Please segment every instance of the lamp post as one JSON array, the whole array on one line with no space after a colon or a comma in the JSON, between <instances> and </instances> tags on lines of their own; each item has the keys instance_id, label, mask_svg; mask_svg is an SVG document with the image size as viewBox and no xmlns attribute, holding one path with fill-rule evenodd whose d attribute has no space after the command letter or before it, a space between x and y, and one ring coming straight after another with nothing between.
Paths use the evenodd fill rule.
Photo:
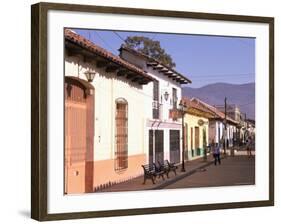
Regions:
<instances>
[{"instance_id":1,"label":"lamp post","mask_svg":"<svg viewBox=\"0 0 281 224\"><path fill-rule=\"evenodd\" d=\"M226 109L227 105L227 99L225 96L224 103L225 114L224 121L224 154L226 157L226 149L227 133L227 107Z\"/></svg>"},{"instance_id":2,"label":"lamp post","mask_svg":"<svg viewBox=\"0 0 281 224\"><path fill-rule=\"evenodd\" d=\"M187 107L186 103L181 100L179 105L181 110L182 120L182 167L181 172L185 172L185 166L184 159L185 155L184 144L184 118L185 112L186 114Z\"/></svg>"}]
</instances>

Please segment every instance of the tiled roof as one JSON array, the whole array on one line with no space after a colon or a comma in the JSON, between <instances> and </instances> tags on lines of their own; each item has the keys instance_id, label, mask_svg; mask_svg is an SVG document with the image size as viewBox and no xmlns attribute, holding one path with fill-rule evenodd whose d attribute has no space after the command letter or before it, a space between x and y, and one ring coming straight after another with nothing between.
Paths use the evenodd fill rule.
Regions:
<instances>
[{"instance_id":1,"label":"tiled roof","mask_svg":"<svg viewBox=\"0 0 281 224\"><path fill-rule=\"evenodd\" d=\"M209 110L207 109L197 102L193 101L190 99L186 97L183 97L182 100L185 104L186 102L187 108L195 108L195 109L200 111L206 113L210 114L210 116L214 116L215 114Z\"/></svg>"},{"instance_id":2,"label":"tiled roof","mask_svg":"<svg viewBox=\"0 0 281 224\"><path fill-rule=\"evenodd\" d=\"M203 108L204 107L209 110L216 115L217 118L221 119L225 119L225 114L218 109L212 106L197 98L192 98L191 100L192 102L200 104ZM237 124L235 123L239 123L238 122L234 120L228 116L227 115L226 119L231 122Z\"/></svg>"},{"instance_id":3,"label":"tiled roof","mask_svg":"<svg viewBox=\"0 0 281 224\"><path fill-rule=\"evenodd\" d=\"M69 29L65 29L64 33L65 37L65 39L93 53L118 65L138 74L146 78L147 80L152 81L155 79L150 76L149 76L146 72L130 63L115 55L103 48L93 43L87 39Z\"/></svg>"},{"instance_id":4,"label":"tiled roof","mask_svg":"<svg viewBox=\"0 0 281 224\"><path fill-rule=\"evenodd\" d=\"M178 82L182 84L185 84L192 83L190 79L186 78L186 77L170 67L165 65L156 59L153 58L147 55L133 49L123 44L119 50L119 51L126 50L133 54L134 54L143 58L147 61L147 65L155 68L163 71L159 71L162 72L166 74L171 74L171 77L168 78L174 79L178 79ZM173 75L175 76L172 76Z\"/></svg>"}]
</instances>

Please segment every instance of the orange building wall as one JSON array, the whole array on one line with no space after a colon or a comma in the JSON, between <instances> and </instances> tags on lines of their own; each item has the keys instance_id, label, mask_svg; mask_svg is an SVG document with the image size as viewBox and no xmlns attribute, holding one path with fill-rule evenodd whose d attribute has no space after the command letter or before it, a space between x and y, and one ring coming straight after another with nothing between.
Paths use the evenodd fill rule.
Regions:
<instances>
[{"instance_id":1,"label":"orange building wall","mask_svg":"<svg viewBox=\"0 0 281 224\"><path fill-rule=\"evenodd\" d=\"M65 193L68 194L84 193L85 191L85 162L78 162L74 164L76 165L71 166L67 166L67 167L65 170Z\"/></svg>"},{"instance_id":2,"label":"orange building wall","mask_svg":"<svg viewBox=\"0 0 281 224\"><path fill-rule=\"evenodd\" d=\"M132 178L143 174L143 170L141 166L141 165L145 164L147 159L145 154L140 154L138 155L132 155L128 157L128 168L120 171L115 171L114 164L114 159L108 160L94 161L94 188L99 188L103 186L101 185L106 185L110 183L117 183L126 180L128 180Z\"/></svg>"}]
</instances>

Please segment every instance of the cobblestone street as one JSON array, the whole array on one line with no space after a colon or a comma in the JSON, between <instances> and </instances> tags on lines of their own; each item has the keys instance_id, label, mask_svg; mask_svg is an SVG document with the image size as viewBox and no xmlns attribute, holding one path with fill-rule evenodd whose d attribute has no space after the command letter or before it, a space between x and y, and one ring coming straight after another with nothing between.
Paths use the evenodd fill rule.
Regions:
<instances>
[{"instance_id":1,"label":"cobblestone street","mask_svg":"<svg viewBox=\"0 0 281 224\"><path fill-rule=\"evenodd\" d=\"M106 192L129 191L147 190L162 189L170 189L194 187L224 186L243 185L250 185L255 184L255 156L250 157L246 156L246 152L241 150L239 154L238 152L234 157L228 156L226 158L222 158L221 165L215 166L213 162L213 157L210 155L208 158L207 162L203 162L203 157L193 161L189 161L185 164L186 168L186 172L181 172L181 165L178 166L177 173L176 177L172 172L169 179L165 178L165 180L159 179L156 180L156 184L152 184L152 180L147 180L145 185L143 182L143 176L142 176L117 184L111 186L100 190L97 192Z\"/></svg>"},{"instance_id":2,"label":"cobblestone street","mask_svg":"<svg viewBox=\"0 0 281 224\"><path fill-rule=\"evenodd\" d=\"M201 171L197 172L190 176L186 177L167 186L166 189L182 188L193 187L218 186L244 185L255 184L255 157L248 158L247 156L236 156L234 157L228 157L222 160L221 165L216 166L213 164L207 167Z\"/></svg>"}]
</instances>

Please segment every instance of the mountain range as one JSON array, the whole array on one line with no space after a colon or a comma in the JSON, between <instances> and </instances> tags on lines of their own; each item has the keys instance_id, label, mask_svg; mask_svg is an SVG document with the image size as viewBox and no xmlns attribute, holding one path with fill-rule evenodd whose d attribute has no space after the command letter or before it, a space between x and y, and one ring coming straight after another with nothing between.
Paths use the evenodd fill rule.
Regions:
<instances>
[{"instance_id":1,"label":"mountain range","mask_svg":"<svg viewBox=\"0 0 281 224\"><path fill-rule=\"evenodd\" d=\"M182 90L182 95L190 98L194 97L198 98L211 105L224 105L224 100L227 96L227 104L236 104L240 109L241 113L246 113L246 117L251 119L255 119L255 83L238 84L218 83L210 84L199 88L184 87Z\"/></svg>"}]
</instances>

